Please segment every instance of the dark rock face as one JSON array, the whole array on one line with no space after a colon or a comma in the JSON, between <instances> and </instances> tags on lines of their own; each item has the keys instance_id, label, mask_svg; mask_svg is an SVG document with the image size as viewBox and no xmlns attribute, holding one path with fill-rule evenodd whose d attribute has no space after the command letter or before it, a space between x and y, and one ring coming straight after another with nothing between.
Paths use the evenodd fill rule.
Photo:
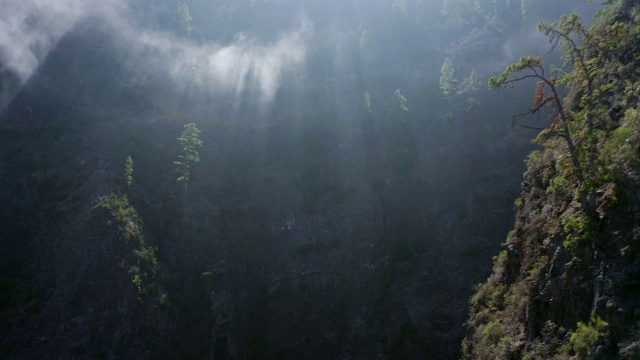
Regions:
<instances>
[{"instance_id":1,"label":"dark rock face","mask_svg":"<svg viewBox=\"0 0 640 360\"><path fill-rule=\"evenodd\" d=\"M211 91L190 89L182 94L164 74L140 67L148 61L108 31L108 24L85 22L62 39L31 79L20 88L2 73L0 107L7 105L0 124L0 349L3 359L90 358L343 359L400 358L452 359L459 356L471 286L489 275L491 257L512 222L513 202L523 169L521 159L530 149L528 134L515 131L505 134L503 121L494 111L530 103L514 96L506 104L482 93L468 100L469 89L455 103L442 101L436 83L445 50L434 48L436 39L423 39L424 25L411 25L403 15L392 21L385 15L369 46L359 50L358 23L345 41L352 48L336 62L326 39L314 43L304 81L283 76L283 85L267 110L245 105L255 101L249 94L239 100ZM557 249L560 237L549 248L549 277L538 283L539 300L527 312L549 311L568 281L577 293L595 291L586 284L606 271L581 278L578 269L566 280L562 276L572 257ZM184 124L193 121L202 129L201 163L192 166L188 192L177 186L174 165L181 149L176 140ZM468 73L481 56L495 56L503 43L495 29L470 36L454 50ZM514 284L532 259L524 245L512 240L504 280ZM541 223L574 205L556 209L531 200L524 205L538 212L530 217ZM409 112L398 110L393 96L398 78L406 82ZM257 30L268 28L267 38L275 37L278 21L268 15L266 24L255 23ZM129 187L122 175L126 157L133 158L133 182ZM364 91L371 92L372 112L364 114L361 104ZM286 2L255 2L278 14ZM613 297L601 301L613 311L627 303ZM566 303L566 330L573 326L569 308L580 296ZM532 317L527 324L536 332L546 324ZM543 194L547 185L530 184L527 191ZM547 240L532 226L528 231L542 243ZM599 292L610 291L608 278L602 278ZM234 32L219 23L209 31ZM629 248L625 260L634 263L634 248ZM528 176L526 181L549 182L544 177ZM317 34L334 33L318 24ZM596 265L575 262L575 269ZM510 11L508 15L513 22L521 15ZM396 43L399 52L385 50ZM489 59L478 68L493 66Z\"/></svg>"},{"instance_id":2,"label":"dark rock face","mask_svg":"<svg viewBox=\"0 0 640 360\"><path fill-rule=\"evenodd\" d=\"M640 7L632 1L622 1L609 7L603 18L590 32L590 36L612 42L610 29L616 25L630 30L614 40L619 48L602 65L602 70L594 85L614 84L602 101L604 108L615 108L613 116L592 119L602 130L598 137L595 171L610 174L599 181L597 192L597 206L592 215L585 216L583 207L578 200L577 182L559 183L565 169L563 162L570 151L561 142L530 155L515 226L504 246L505 250L495 259L494 272L472 298L468 335L463 343L465 359L511 358L546 359L552 358L637 359L639 309L637 280L640 276L640 189L640 143L638 121L639 98L629 90L637 88L640 61L623 56L640 45L637 35ZM577 113L583 109L599 108L598 102L582 103L574 100L586 92L580 84L572 83L568 98ZM629 80L624 85L617 80L621 72ZM601 60L592 51L593 62Z\"/></svg>"},{"instance_id":3,"label":"dark rock face","mask_svg":"<svg viewBox=\"0 0 640 360\"><path fill-rule=\"evenodd\" d=\"M410 127L387 129L387 113L371 120L380 142L367 154L362 122L347 119L354 111L337 115L321 109L295 109L307 123L283 122L277 110L268 126L231 125L227 122L199 121L206 150L201 152L202 163L194 166L188 193L176 186L173 165L179 150L176 139L186 118L167 117L138 89L123 89L108 80L126 77L126 70L102 56L122 50L107 36L92 31L65 36L40 69L15 97L3 116L0 183L2 247L2 316L0 350L6 358L303 358L452 358L458 355L470 286L488 274L488 256L496 250L495 234L507 230L513 194L496 191L500 187L516 189L521 166L520 157L504 150L513 145L523 154L528 144L511 137L478 151L458 144L444 144L412 138L414 133L431 134L420 127L436 125L406 120ZM128 155L133 158L133 184L128 188L123 180L123 164ZM73 49L86 47L86 41L99 50L94 57L75 58ZM390 151L406 142L413 144L414 154ZM77 63L74 71L58 72L71 56ZM462 121L446 120L461 132L472 132ZM80 69L94 66L104 70L86 77ZM316 97L319 90L311 87L305 96ZM402 166L384 163L408 158ZM215 118L225 119L224 112L217 109ZM495 216L483 217L489 207ZM482 179L473 179L481 168Z\"/></svg>"}]
</instances>

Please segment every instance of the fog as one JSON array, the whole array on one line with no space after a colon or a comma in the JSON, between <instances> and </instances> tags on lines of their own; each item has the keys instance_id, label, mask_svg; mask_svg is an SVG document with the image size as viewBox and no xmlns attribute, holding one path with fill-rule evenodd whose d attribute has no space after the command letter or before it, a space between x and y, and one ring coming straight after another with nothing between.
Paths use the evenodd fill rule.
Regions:
<instances>
[{"instance_id":1,"label":"fog","mask_svg":"<svg viewBox=\"0 0 640 360\"><path fill-rule=\"evenodd\" d=\"M209 90L228 92L239 97L248 89L257 93L262 103L271 101L279 89L283 74L298 72L305 64L310 44L318 48L318 43L334 42L331 55L337 64L350 53L349 45L344 46L344 39L368 39L373 32L369 28L378 26L395 33L403 22L415 21L430 33L422 42L442 47L460 38L460 29L451 27L447 30L443 1L438 0L400 1L368 3L356 1L341 3L330 1L323 3L299 3L256 1L233 1L216 5L205 2L191 2L193 20L193 35L175 28L192 25L181 24L177 9L180 2L164 1L154 4L124 0L91 1L71 0L28 0L23 1L4 1L0 6L0 64L18 75L22 83L26 82L61 38L81 22L97 19L108 24L109 28L133 53L127 56L138 58L145 52L154 53L154 64L161 63L163 67L155 70L169 73L176 86L183 89L189 84ZM495 72L524 53L543 51L547 45L545 38L535 29L538 20L552 21L556 12L563 10L567 12L589 9L587 5L577 1L561 6L555 4L548 9L532 7L528 11L527 22L502 43L492 57L474 58L474 67ZM267 33L256 32L241 21L234 24L226 18L243 11L252 11L261 7L270 8L271 24L266 24ZM173 31L161 26L149 25L158 9L173 14ZM144 71L147 64L137 63L138 68L130 69L133 74ZM463 53L457 63L472 68ZM321 33L314 35L315 21L320 23ZM594 3L589 12L598 7ZM219 32L223 25L229 28Z\"/></svg>"},{"instance_id":2,"label":"fog","mask_svg":"<svg viewBox=\"0 0 640 360\"><path fill-rule=\"evenodd\" d=\"M94 18L104 21L127 46L140 52L149 51L162 58L162 63L167 68L158 70L168 72L180 87L189 82L204 88L231 92L237 95L242 94L247 86L259 92L261 102L271 101L279 86L281 74L286 71L293 71L304 62L306 45L314 26L304 15L299 15L296 27L280 34L273 42L260 41L239 32L229 44L221 44L210 41L196 41L187 37L179 37L174 33L146 28L137 23L126 0L116 0L89 2L78 0L29 0L25 1L4 2L0 6L0 64L17 73L23 83L27 81L49 52L66 33L79 23ZM130 69L134 72L144 69Z\"/></svg>"},{"instance_id":3,"label":"fog","mask_svg":"<svg viewBox=\"0 0 640 360\"><path fill-rule=\"evenodd\" d=\"M27 0L23 1L3 1L0 5L0 60L4 66L17 72L23 82L25 82L60 39L80 21L91 16L103 16L109 19L116 19L124 14L126 9L124 1L116 0L100 1L64 0Z\"/></svg>"},{"instance_id":4,"label":"fog","mask_svg":"<svg viewBox=\"0 0 640 360\"><path fill-rule=\"evenodd\" d=\"M519 83L517 88L489 92L486 81L523 55L543 56L546 64L561 66L560 52L550 52L548 40L536 30L538 20L553 21L566 12L581 11L587 20L600 5L582 1L539 0L523 12L523 0L183 0L184 4L171 0L0 0L0 235L0 277L0 322L0 352L9 359L56 357L270 359L459 359L472 290L490 274L493 259L514 222L515 206L535 131L512 126L512 116L531 107L535 83ZM532 127L548 127L548 119L544 116L522 120Z\"/></svg>"}]
</instances>

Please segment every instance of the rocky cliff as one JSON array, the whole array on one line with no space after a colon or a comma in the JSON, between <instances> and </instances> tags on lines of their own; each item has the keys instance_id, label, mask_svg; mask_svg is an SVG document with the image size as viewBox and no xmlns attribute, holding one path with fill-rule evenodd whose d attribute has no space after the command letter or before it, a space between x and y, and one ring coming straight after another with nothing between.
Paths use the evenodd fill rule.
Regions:
<instances>
[{"instance_id":1,"label":"rocky cliff","mask_svg":"<svg viewBox=\"0 0 640 360\"><path fill-rule=\"evenodd\" d=\"M437 93L418 84L438 73L441 61L427 62L424 57L403 57L434 67L412 85L422 93L408 99L427 99L435 105L408 100L411 111L395 111L390 104L395 88L387 89L396 69L374 83L360 82L350 67L329 78L315 67L332 69L329 50L317 41L304 82L299 75L287 78L268 112L245 106L205 90L182 93L158 70L133 66L158 62L154 53L143 56L98 21L86 21L63 37L28 82L16 86L8 76L1 79L9 104L0 121L0 349L3 359L75 358L229 358L450 358L458 355L470 286L488 275L490 256L498 247L494 234L506 231L523 166L520 160L530 146L523 138L499 132L482 121L493 107L488 101L471 112L464 106L454 114L449 105L437 106ZM178 159L183 124L194 121L202 131L201 162L193 166L187 192L177 186L174 162ZM373 98L370 113L361 114L364 85ZM132 157L132 184L125 180L125 160Z\"/></svg>"},{"instance_id":2,"label":"rocky cliff","mask_svg":"<svg viewBox=\"0 0 640 360\"><path fill-rule=\"evenodd\" d=\"M444 2L459 9L442 18L438 1L338 1L232 1L223 0L187 1L193 12L193 35L184 30L192 15L175 13L175 0L139 0L117 19L82 18L54 44L30 78L20 79L0 65L0 289L0 356L4 359L88 358L249 359L449 359L459 357L471 286L489 276L492 256L512 223L513 205L524 168L521 160L531 149L526 130L512 131L495 110L508 114L528 104L529 96L514 91L508 101L475 87L475 81L521 46L538 47L528 36L530 20L588 3L541 0L527 12L526 1L460 0ZM279 34L289 33L301 9L315 25L305 41L305 63L285 68L269 103L262 103L259 74L273 76L263 45L278 44ZM177 140L185 124L194 122L201 131L200 162L190 167L188 191L177 183L176 165L182 146ZM254 63L252 72L230 71L238 87L227 88L215 75L220 61L209 74L201 59L218 54L218 49L248 49L238 68ZM459 80L451 97L442 95L438 82L444 58L450 58ZM39 22L27 17L25 27L42 34ZM622 131L617 136L624 142L630 135ZM562 211L577 207L570 200Z\"/></svg>"},{"instance_id":3,"label":"rocky cliff","mask_svg":"<svg viewBox=\"0 0 640 360\"><path fill-rule=\"evenodd\" d=\"M591 29L579 30L578 17L567 17L546 28L553 44L564 45L574 69L570 74L560 74L550 81L564 82L570 92L562 103L566 106L566 120L552 121L552 127L543 131L537 140L544 148L529 155L520 199L515 202L518 208L515 226L508 236L502 252L494 258L493 274L480 286L472 297L467 336L463 343L465 359L640 359L640 216L640 45L639 34L640 6L637 2L625 0L608 5ZM537 95L548 96L541 91ZM526 67L517 70L531 70Z\"/></svg>"}]
</instances>

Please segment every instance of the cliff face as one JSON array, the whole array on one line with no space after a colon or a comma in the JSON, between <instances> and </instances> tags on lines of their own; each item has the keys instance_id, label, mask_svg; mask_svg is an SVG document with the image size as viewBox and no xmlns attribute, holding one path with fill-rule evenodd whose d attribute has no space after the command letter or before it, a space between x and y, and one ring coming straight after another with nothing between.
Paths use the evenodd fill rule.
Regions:
<instances>
[{"instance_id":1,"label":"cliff face","mask_svg":"<svg viewBox=\"0 0 640 360\"><path fill-rule=\"evenodd\" d=\"M562 130L552 129L553 136L542 138L544 149L529 156L520 198L516 202L518 209L515 226L508 236L502 252L494 258L494 272L472 297L467 336L463 342L464 359L562 359L575 358L602 359L637 359L640 355L640 201L640 43L639 36L640 5L633 1L620 1L608 6L594 26L581 36L585 43L568 54L584 56L582 69L573 56L574 68L567 81L569 93L564 102L571 111L568 126ZM571 134L575 147L573 151L567 143L565 134ZM571 160L574 154L580 162L581 169Z\"/></svg>"},{"instance_id":2,"label":"cliff face","mask_svg":"<svg viewBox=\"0 0 640 360\"><path fill-rule=\"evenodd\" d=\"M410 10L390 13L391 2L347 1L302 2L294 0L237 2L222 0L190 1L197 37L171 36L175 0L141 0L126 15L163 32L161 37L181 49L200 43L228 43L239 31L253 37L258 48L290 30L283 20L291 9L305 8L314 25L304 66L284 73L273 103L260 104L258 83L248 75L246 93L227 92L216 84L200 87L197 59L179 80L166 76L176 55L133 39L107 20L85 19L60 39L25 85L0 66L0 247L0 352L2 359L91 358L341 359L402 358L450 359L459 357L471 286L486 278L503 234L512 226L513 206L524 167L520 159L532 149L526 134L508 130L494 109L510 114L529 104L528 94L513 92L509 101L474 90L473 81L462 78L477 68L480 78L529 34L519 1L451 1L467 8L483 3L482 10L453 14L451 27L419 20L416 7L425 5L424 16L442 18L438 1L406 1ZM192 121L202 129L201 161L192 168L187 192L179 186L174 162L180 158L179 133ZM444 99L438 83L444 58L451 58L459 81L451 99ZM588 3L539 0L529 13L530 19ZM567 214L580 207L559 194ZM133 159L132 181L126 180L127 158ZM544 171L556 160L548 156L537 165ZM577 326L573 318L565 320L567 329ZM544 206L528 200L524 207ZM533 193L547 186L530 186ZM554 263L567 263L559 254ZM211 21L214 10L221 21Z\"/></svg>"},{"instance_id":3,"label":"cliff face","mask_svg":"<svg viewBox=\"0 0 640 360\"><path fill-rule=\"evenodd\" d=\"M95 27L93 21L64 36L27 84L7 96L11 101L0 120L0 352L3 358L453 358L458 355L470 286L488 275L490 256L497 248L494 235L510 228L511 201L523 170L520 159L530 146L512 134L507 138L485 130L492 128L480 121L493 105L478 105L484 111L464 112L455 119L430 108L418 117L391 122L386 89L372 91L375 112L360 119L362 90L354 90L346 75L343 82L305 81L303 91L293 97L293 85L282 88L282 99L273 103L273 114L262 114L253 108L234 111L222 95L204 104L172 89L161 73L141 85L118 59L145 62L131 55L127 45ZM201 162L194 166L187 193L177 185L174 164L180 148L177 140L183 123L195 121L202 130ZM130 186L123 180L125 159L133 158L133 181ZM1 80L4 89L13 85L9 80ZM255 125L252 110L262 117ZM480 214L498 214L489 221Z\"/></svg>"}]
</instances>

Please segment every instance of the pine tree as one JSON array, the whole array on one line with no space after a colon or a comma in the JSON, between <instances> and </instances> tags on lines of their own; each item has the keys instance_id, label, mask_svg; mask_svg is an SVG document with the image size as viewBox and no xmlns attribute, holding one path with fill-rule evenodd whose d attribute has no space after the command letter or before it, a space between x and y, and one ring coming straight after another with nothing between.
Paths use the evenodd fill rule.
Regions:
<instances>
[{"instance_id":1,"label":"pine tree","mask_svg":"<svg viewBox=\"0 0 640 360\"><path fill-rule=\"evenodd\" d=\"M444 96L448 99L452 97L455 91L455 85L454 83L458 81L455 77L455 72L451 58L446 58L441 69L440 87Z\"/></svg>"},{"instance_id":2,"label":"pine tree","mask_svg":"<svg viewBox=\"0 0 640 360\"><path fill-rule=\"evenodd\" d=\"M131 157L132 156L128 156L125 161L124 170L124 174L126 183L128 187L131 186L133 179L132 174L133 176L133 161Z\"/></svg>"},{"instance_id":3,"label":"pine tree","mask_svg":"<svg viewBox=\"0 0 640 360\"><path fill-rule=\"evenodd\" d=\"M184 3L180 2L177 9L179 17L180 26L179 30L186 35L190 35L193 29L192 22L192 17L190 14L188 5Z\"/></svg>"},{"instance_id":4,"label":"pine tree","mask_svg":"<svg viewBox=\"0 0 640 360\"><path fill-rule=\"evenodd\" d=\"M474 92L480 90L481 84L479 77L474 67L471 72L470 76L466 79L466 82L469 87L469 90Z\"/></svg>"},{"instance_id":5,"label":"pine tree","mask_svg":"<svg viewBox=\"0 0 640 360\"><path fill-rule=\"evenodd\" d=\"M174 162L176 166L176 171L179 176L177 179L178 184L187 190L188 186L191 165L200 161L199 152L195 149L202 146L202 141L198 138L201 131L197 127L195 123L189 123L184 125L184 130L179 138L177 139L182 147L182 153L178 156L179 160Z\"/></svg>"},{"instance_id":6,"label":"pine tree","mask_svg":"<svg viewBox=\"0 0 640 360\"><path fill-rule=\"evenodd\" d=\"M396 89L394 93L393 101L397 109L404 112L409 111L409 109L407 106L407 99L401 93L399 89Z\"/></svg>"}]
</instances>

